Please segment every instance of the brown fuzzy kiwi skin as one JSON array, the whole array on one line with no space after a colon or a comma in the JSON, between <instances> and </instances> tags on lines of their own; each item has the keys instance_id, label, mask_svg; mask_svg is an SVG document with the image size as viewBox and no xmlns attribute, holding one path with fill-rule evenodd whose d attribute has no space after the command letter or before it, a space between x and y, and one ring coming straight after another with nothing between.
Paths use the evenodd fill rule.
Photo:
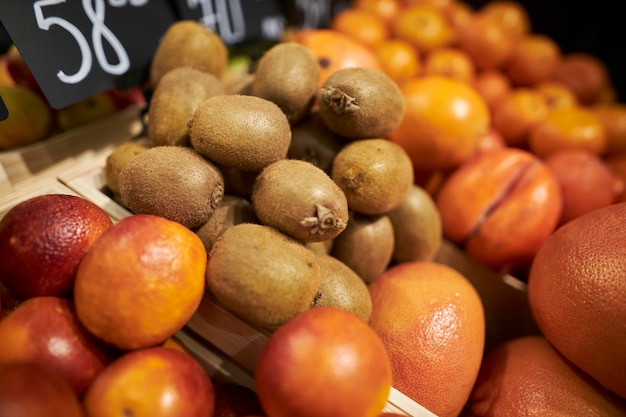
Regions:
<instances>
[{"instance_id":1,"label":"brown fuzzy kiwi skin","mask_svg":"<svg viewBox=\"0 0 626 417\"><path fill-rule=\"evenodd\" d=\"M152 94L148 109L148 116L147 135L154 145L190 146L190 142L188 130L188 124L199 104L206 99L215 95L225 94L225 87L215 75L196 68L186 66L172 69L164 75Z\"/></svg>"},{"instance_id":2,"label":"brown fuzzy kiwi skin","mask_svg":"<svg viewBox=\"0 0 626 417\"><path fill-rule=\"evenodd\" d=\"M208 255L206 276L208 289L222 305L241 319L263 331L271 332L299 313L312 307L321 285L321 274L319 265L315 254L300 243L269 226L249 223L241 223L226 230L214 244Z\"/></svg>"},{"instance_id":3,"label":"brown fuzzy kiwi skin","mask_svg":"<svg viewBox=\"0 0 626 417\"><path fill-rule=\"evenodd\" d=\"M189 133L192 147L204 156L218 164L244 171L258 172L271 163L286 157L291 139L291 128L284 113L272 102L259 97L242 95L221 95L206 99L196 110L189 124Z\"/></svg>"},{"instance_id":4,"label":"brown fuzzy kiwi skin","mask_svg":"<svg viewBox=\"0 0 626 417\"><path fill-rule=\"evenodd\" d=\"M280 107L291 124L295 124L306 116L312 107L318 90L320 77L320 67L314 54L305 46L296 42L282 42L273 46L265 52L258 62L250 90L251 94L272 101Z\"/></svg>"},{"instance_id":5,"label":"brown fuzzy kiwi skin","mask_svg":"<svg viewBox=\"0 0 626 417\"><path fill-rule=\"evenodd\" d=\"M120 197L124 205L135 214L154 214L178 222L192 230L207 222L223 198L224 186L223 179L218 169L209 161L190 148L174 146L156 146L138 154L121 170L119 178Z\"/></svg>"},{"instance_id":6,"label":"brown fuzzy kiwi skin","mask_svg":"<svg viewBox=\"0 0 626 417\"><path fill-rule=\"evenodd\" d=\"M345 193L350 209L363 214L374 215L388 213L403 202L414 182L414 172L411 160L402 147L386 139L363 139L348 143L334 158L331 177Z\"/></svg>"},{"instance_id":7,"label":"brown fuzzy kiwi skin","mask_svg":"<svg viewBox=\"0 0 626 417\"><path fill-rule=\"evenodd\" d=\"M404 115L406 108L404 97L397 84L388 75L373 69L356 67L340 69L330 75L318 92L318 99L320 115L329 129L350 140L385 137L400 124Z\"/></svg>"},{"instance_id":8,"label":"brown fuzzy kiwi skin","mask_svg":"<svg viewBox=\"0 0 626 417\"><path fill-rule=\"evenodd\" d=\"M273 227L294 238L304 242L322 241L335 238L345 229L349 217L347 201L343 192L325 172L309 162L289 159L284 159L276 162L266 167L257 177L254 183L251 199L255 212L262 223Z\"/></svg>"},{"instance_id":9,"label":"brown fuzzy kiwi skin","mask_svg":"<svg viewBox=\"0 0 626 417\"><path fill-rule=\"evenodd\" d=\"M350 312L356 315L366 322L369 322L373 308L371 296L367 286L363 280L349 267L338 259L331 255L318 255L318 261L321 271L321 287L320 294L314 306L319 307L327 306L339 308Z\"/></svg>"},{"instance_id":10,"label":"brown fuzzy kiwi skin","mask_svg":"<svg viewBox=\"0 0 626 417\"><path fill-rule=\"evenodd\" d=\"M421 187L414 185L401 205L387 214L391 221L393 228L395 241L393 255L393 262L432 261L441 247L443 237L441 219L435 203L429 193Z\"/></svg>"},{"instance_id":11,"label":"brown fuzzy kiwi skin","mask_svg":"<svg viewBox=\"0 0 626 417\"><path fill-rule=\"evenodd\" d=\"M221 79L227 67L229 54L227 46L218 34L199 22L192 20L180 20L170 25L162 37L155 51L149 70L148 86L154 90L165 73L176 67L185 66L195 67L210 73Z\"/></svg>"},{"instance_id":12,"label":"brown fuzzy kiwi skin","mask_svg":"<svg viewBox=\"0 0 626 417\"><path fill-rule=\"evenodd\" d=\"M244 223L257 223L258 220L249 200L238 196L230 195L225 194L220 203L206 223L199 227L195 232L200 238L204 245L208 253L215 241L229 228L237 224Z\"/></svg>"},{"instance_id":13,"label":"brown fuzzy kiwi skin","mask_svg":"<svg viewBox=\"0 0 626 417\"><path fill-rule=\"evenodd\" d=\"M343 147L346 143L345 139L331 131L325 126L319 115L319 111L313 111L304 119L298 123L292 126L292 137L287 157L291 159L298 159L310 162L322 169L330 176L333 162L336 155Z\"/></svg>"},{"instance_id":14,"label":"brown fuzzy kiwi skin","mask_svg":"<svg viewBox=\"0 0 626 417\"><path fill-rule=\"evenodd\" d=\"M114 196L119 196L119 174L123 167L129 163L136 155L148 149L148 146L134 141L129 141L116 146L107 157L105 161L104 174L105 185L112 192Z\"/></svg>"},{"instance_id":15,"label":"brown fuzzy kiwi skin","mask_svg":"<svg viewBox=\"0 0 626 417\"><path fill-rule=\"evenodd\" d=\"M334 240L330 254L349 266L367 284L373 282L387 269L392 259L394 243L393 227L388 215L367 216L351 212L347 228Z\"/></svg>"}]
</instances>

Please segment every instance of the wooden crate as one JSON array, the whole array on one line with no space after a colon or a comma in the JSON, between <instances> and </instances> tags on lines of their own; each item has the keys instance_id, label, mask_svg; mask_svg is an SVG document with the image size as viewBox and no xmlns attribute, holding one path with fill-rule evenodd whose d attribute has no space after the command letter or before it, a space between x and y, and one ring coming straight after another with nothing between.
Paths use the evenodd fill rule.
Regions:
<instances>
[{"instance_id":1,"label":"wooden crate","mask_svg":"<svg viewBox=\"0 0 626 417\"><path fill-rule=\"evenodd\" d=\"M138 136L142 130L142 124L139 119L139 112L135 109L81 131L41 144L37 147L10 155L0 153L0 191L3 186L2 178L9 179L12 191L6 195L0 194L0 218L12 205L33 195L54 192L75 194L94 202L105 210L115 222L132 214L105 192L103 169L108 155L116 145ZM203 365L212 376L240 383L254 389L254 370L258 356L268 336L238 318L220 305L208 292L197 311L187 324L176 336ZM445 240L435 260L453 267L473 282L481 297L485 308L487 329L486 350L511 337L538 333L531 316L527 302L524 283L511 276L497 274L471 259L461 250ZM434 417L434 414L393 387L384 410L414 417ZM52 164L34 161L40 156Z\"/></svg>"}]
</instances>

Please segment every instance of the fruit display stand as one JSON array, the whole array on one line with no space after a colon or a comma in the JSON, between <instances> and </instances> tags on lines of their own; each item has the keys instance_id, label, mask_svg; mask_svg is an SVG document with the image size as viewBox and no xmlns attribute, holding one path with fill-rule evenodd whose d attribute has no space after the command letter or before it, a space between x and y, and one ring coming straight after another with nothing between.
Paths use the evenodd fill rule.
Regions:
<instances>
[{"instance_id":1,"label":"fruit display stand","mask_svg":"<svg viewBox=\"0 0 626 417\"><path fill-rule=\"evenodd\" d=\"M112 117L66 133L29 147L0 154L0 218L15 204L32 196L47 193L67 193L81 196L103 208L115 222L132 214L106 192L103 170L107 157L116 145L141 137L143 127L140 108L129 108ZM218 379L233 381L254 389L254 369L259 354L268 336L233 315L207 294L195 314L176 337L202 364L210 375ZM462 250L445 240L435 260L455 268L472 281L482 298L486 317L486 350L504 340L520 335L537 333L527 305L524 283L512 276L497 274L469 258ZM399 391L392 387L384 411L415 417L434 417L434 414Z\"/></svg>"}]
</instances>

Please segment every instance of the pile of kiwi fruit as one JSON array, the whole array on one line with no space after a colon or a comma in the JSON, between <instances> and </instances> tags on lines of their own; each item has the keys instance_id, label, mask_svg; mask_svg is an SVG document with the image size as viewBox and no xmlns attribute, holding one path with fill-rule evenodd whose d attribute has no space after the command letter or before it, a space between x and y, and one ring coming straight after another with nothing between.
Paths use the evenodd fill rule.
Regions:
<instances>
[{"instance_id":1,"label":"pile of kiwi fruit","mask_svg":"<svg viewBox=\"0 0 626 417\"><path fill-rule=\"evenodd\" d=\"M163 36L151 63L144 136L115 148L107 157L104 174L107 192L133 213L154 214L179 222L198 234L208 253L206 280L208 295L243 320L268 334L299 313L318 306L335 306L351 312L368 321L373 307L367 286L394 263L434 258L442 239L440 219L429 194L414 184L413 166L405 150L385 138L400 122L406 107L399 87L384 73L364 68L348 68L337 71L321 84L319 62L302 44L286 41L271 45L248 72L235 78L229 71L229 51L218 35L194 20L174 23Z\"/></svg>"}]
</instances>

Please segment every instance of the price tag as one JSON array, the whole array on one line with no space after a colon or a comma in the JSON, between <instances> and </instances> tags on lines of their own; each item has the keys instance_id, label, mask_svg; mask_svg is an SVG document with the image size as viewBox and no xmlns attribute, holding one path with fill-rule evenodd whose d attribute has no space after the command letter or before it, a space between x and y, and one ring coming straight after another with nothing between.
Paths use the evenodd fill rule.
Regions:
<instances>
[{"instance_id":1,"label":"price tag","mask_svg":"<svg viewBox=\"0 0 626 417\"><path fill-rule=\"evenodd\" d=\"M1 96L0 97L0 122L5 120L8 119L9 115L9 113L8 109Z\"/></svg>"},{"instance_id":2,"label":"price tag","mask_svg":"<svg viewBox=\"0 0 626 417\"><path fill-rule=\"evenodd\" d=\"M328 27L333 17L339 12L351 6L351 0L291 0L289 3L288 13L290 21L295 28L323 28Z\"/></svg>"},{"instance_id":3,"label":"price tag","mask_svg":"<svg viewBox=\"0 0 626 417\"><path fill-rule=\"evenodd\" d=\"M173 0L179 17L184 20L196 20L219 34L225 43L229 46L261 41L279 41L287 25L286 11L283 5L283 1L277 0Z\"/></svg>"},{"instance_id":4,"label":"price tag","mask_svg":"<svg viewBox=\"0 0 626 417\"><path fill-rule=\"evenodd\" d=\"M57 109L115 87L126 88L142 84L147 78L150 63L162 35L177 18L168 0L38 0L28 1L0 0L0 19L34 76L51 106Z\"/></svg>"}]
</instances>

